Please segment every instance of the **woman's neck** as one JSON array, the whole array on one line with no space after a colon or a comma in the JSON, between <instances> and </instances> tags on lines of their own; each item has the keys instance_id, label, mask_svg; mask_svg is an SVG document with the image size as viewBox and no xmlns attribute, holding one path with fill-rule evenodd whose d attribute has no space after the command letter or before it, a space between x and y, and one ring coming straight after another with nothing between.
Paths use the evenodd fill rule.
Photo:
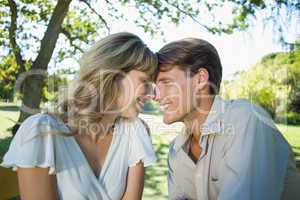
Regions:
<instances>
[{"instance_id":1,"label":"woman's neck","mask_svg":"<svg viewBox=\"0 0 300 200\"><path fill-rule=\"evenodd\" d=\"M78 137L87 139L92 143L97 143L108 135L113 133L113 131L117 117L115 115L114 117L110 116L107 116L104 118L99 122L87 123L84 127L80 127L78 133Z\"/></svg>"}]
</instances>

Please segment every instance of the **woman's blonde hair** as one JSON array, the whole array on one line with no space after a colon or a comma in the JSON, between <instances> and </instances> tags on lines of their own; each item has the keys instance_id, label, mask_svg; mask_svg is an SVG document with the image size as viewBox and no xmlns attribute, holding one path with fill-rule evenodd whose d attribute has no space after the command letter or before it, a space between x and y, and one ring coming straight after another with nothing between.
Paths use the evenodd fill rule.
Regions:
<instances>
[{"instance_id":1,"label":"woman's blonde hair","mask_svg":"<svg viewBox=\"0 0 300 200\"><path fill-rule=\"evenodd\" d=\"M133 34L125 32L121 32L107 36L94 44L89 50L84 53L79 62L80 68L78 76L68 87L68 94L58 102L57 110L53 114L65 122L71 123L72 129L78 130L82 121L86 123L95 123L99 124L108 114L112 110L114 110L120 93L120 81L124 75L131 70L135 69L146 73L150 76L154 75L157 65L157 57L143 42L139 37Z\"/></svg>"}]
</instances>

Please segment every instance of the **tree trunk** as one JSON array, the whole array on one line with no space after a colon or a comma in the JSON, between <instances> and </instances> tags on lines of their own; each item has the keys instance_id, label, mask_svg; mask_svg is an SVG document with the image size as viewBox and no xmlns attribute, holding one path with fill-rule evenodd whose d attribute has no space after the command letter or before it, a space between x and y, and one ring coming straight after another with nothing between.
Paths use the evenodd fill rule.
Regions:
<instances>
[{"instance_id":1,"label":"tree trunk","mask_svg":"<svg viewBox=\"0 0 300 200\"><path fill-rule=\"evenodd\" d=\"M19 117L18 122L12 129L13 136L17 130L20 125L27 117L40 111L40 105L42 97L42 91L44 84L45 75L47 75L47 71L48 65L52 56L61 28L63 21L66 16L69 9L69 6L72 0L58 0L58 1L52 15L46 31L43 38L41 42L41 46L37 57L33 63L30 70L24 74L24 81L21 81L20 86L23 97L22 98L22 105L20 111L21 112Z\"/></svg>"}]
</instances>

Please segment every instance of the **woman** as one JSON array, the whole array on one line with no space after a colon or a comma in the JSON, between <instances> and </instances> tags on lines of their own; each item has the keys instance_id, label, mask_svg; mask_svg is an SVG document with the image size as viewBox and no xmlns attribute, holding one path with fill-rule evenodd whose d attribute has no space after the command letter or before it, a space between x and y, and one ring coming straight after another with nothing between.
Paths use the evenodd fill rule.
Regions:
<instances>
[{"instance_id":1,"label":"woman","mask_svg":"<svg viewBox=\"0 0 300 200\"><path fill-rule=\"evenodd\" d=\"M83 55L80 64L79 76L69 88L67 98L61 103L57 112L50 114L36 114L26 119L22 124L14 138L3 160L2 166L11 167L18 172L19 187L22 200L48 199L81 200L85 199L98 200L104 199L121 200L129 199L133 200L142 198L144 178L144 168L154 163L156 159L148 132L142 121L136 117L147 96L147 82L157 66L156 56L151 52L137 36L129 33L117 33L102 39Z\"/></svg>"}]
</instances>

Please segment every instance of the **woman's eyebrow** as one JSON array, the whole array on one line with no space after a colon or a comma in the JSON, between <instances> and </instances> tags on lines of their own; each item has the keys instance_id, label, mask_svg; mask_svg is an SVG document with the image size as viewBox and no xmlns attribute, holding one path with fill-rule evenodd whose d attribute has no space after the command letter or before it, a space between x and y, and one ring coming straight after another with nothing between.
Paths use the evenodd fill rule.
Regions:
<instances>
[{"instance_id":1,"label":"woman's eyebrow","mask_svg":"<svg viewBox=\"0 0 300 200\"><path fill-rule=\"evenodd\" d=\"M148 77L141 77L138 79L142 82L151 80L150 79L150 77L146 76Z\"/></svg>"}]
</instances>

